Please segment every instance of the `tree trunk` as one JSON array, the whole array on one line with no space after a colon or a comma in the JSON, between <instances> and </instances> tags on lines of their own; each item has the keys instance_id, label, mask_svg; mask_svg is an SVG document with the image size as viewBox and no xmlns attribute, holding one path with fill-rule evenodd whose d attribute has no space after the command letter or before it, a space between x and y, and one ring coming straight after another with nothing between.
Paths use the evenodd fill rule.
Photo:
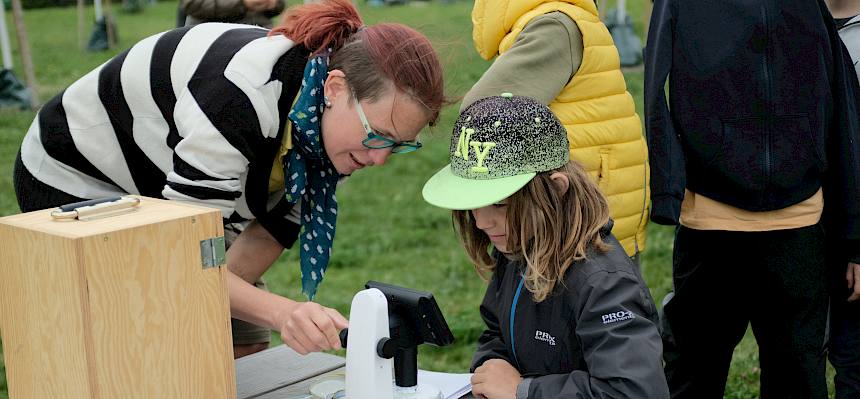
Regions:
<instances>
[{"instance_id":1,"label":"tree trunk","mask_svg":"<svg viewBox=\"0 0 860 399\"><path fill-rule=\"evenodd\" d=\"M84 0L77 0L77 10L78 36L79 46L81 50L85 50L87 41L86 37L85 22L85 11Z\"/></svg>"},{"instance_id":2,"label":"tree trunk","mask_svg":"<svg viewBox=\"0 0 860 399\"><path fill-rule=\"evenodd\" d=\"M116 32L114 32L115 25L111 23L113 20L113 15L110 0L105 0L104 7L105 5L105 19L107 34L108 44L109 48L114 48L117 46L116 39Z\"/></svg>"},{"instance_id":3,"label":"tree trunk","mask_svg":"<svg viewBox=\"0 0 860 399\"><path fill-rule=\"evenodd\" d=\"M34 111L38 109L40 103L38 99L37 86L32 59L23 16L23 11L20 0L12 0L13 20L15 24L21 58L27 84L30 90L31 107Z\"/></svg>"}]
</instances>

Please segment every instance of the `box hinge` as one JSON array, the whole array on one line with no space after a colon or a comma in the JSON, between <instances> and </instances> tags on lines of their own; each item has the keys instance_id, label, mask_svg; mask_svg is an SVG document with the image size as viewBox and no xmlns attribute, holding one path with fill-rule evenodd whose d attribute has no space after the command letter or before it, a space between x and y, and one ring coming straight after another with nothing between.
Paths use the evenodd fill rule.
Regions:
<instances>
[{"instance_id":1,"label":"box hinge","mask_svg":"<svg viewBox=\"0 0 860 399\"><path fill-rule=\"evenodd\" d=\"M222 236L212 238L200 241L201 258L202 268L205 269L223 266L226 260L225 238Z\"/></svg>"}]
</instances>

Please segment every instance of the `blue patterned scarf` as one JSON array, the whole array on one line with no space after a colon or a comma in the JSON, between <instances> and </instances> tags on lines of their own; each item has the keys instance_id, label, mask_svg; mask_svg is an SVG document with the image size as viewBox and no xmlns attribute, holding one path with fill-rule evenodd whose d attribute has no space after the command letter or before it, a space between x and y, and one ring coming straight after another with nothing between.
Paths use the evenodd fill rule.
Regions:
<instances>
[{"instance_id":1,"label":"blue patterned scarf","mask_svg":"<svg viewBox=\"0 0 860 399\"><path fill-rule=\"evenodd\" d=\"M294 205L301 198L302 228L300 232L300 261L302 277L302 291L310 300L314 298L318 285L323 279L329 260L334 237L337 214L337 204L335 194L336 185L340 177L324 150L321 135L321 120L324 107L323 85L327 76L327 57L319 56L310 60L305 67L300 94L288 116L295 126L292 133L293 147L285 161L285 182L286 186L285 199Z\"/></svg>"}]
</instances>

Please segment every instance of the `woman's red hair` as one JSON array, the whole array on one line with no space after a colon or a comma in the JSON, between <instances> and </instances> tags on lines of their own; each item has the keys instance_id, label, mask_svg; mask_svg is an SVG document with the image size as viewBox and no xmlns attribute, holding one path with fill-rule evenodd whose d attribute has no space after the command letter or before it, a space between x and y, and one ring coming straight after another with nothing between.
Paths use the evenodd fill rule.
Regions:
<instances>
[{"instance_id":1,"label":"woman's red hair","mask_svg":"<svg viewBox=\"0 0 860 399\"><path fill-rule=\"evenodd\" d=\"M331 50L329 70L341 70L346 76L346 80L359 100L379 98L391 84L427 108L431 125L437 120L441 108L446 102L443 90L442 66L430 42L424 35L402 24L388 23L365 27L357 10L349 0L323 0L316 3L304 4L288 10L281 25L273 30L271 34L282 34L311 51L315 55Z\"/></svg>"},{"instance_id":2,"label":"woman's red hair","mask_svg":"<svg viewBox=\"0 0 860 399\"><path fill-rule=\"evenodd\" d=\"M349 0L326 0L318 2L305 4L289 9L283 18L281 25L272 30L271 34L282 34L311 51L315 55L330 49L340 48L347 40L353 34L363 26L363 22L357 10Z\"/></svg>"}]
</instances>

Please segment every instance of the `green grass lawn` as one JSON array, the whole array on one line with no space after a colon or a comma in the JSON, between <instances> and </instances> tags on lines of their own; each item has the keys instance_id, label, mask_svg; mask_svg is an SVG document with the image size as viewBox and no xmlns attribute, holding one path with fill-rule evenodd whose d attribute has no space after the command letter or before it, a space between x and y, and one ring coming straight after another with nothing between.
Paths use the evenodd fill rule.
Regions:
<instances>
[{"instance_id":1,"label":"green grass lawn","mask_svg":"<svg viewBox=\"0 0 860 399\"><path fill-rule=\"evenodd\" d=\"M420 194L424 181L447 163L450 129L456 117L457 104L443 111L438 127L425 136L426 147L419 152L389 158L388 166L359 172L338 191L341 215L329 273L318 294L318 301L348 314L351 297L372 279L434 292L456 338L456 345L442 349L422 347L419 359L421 368L446 371L463 372L467 370L476 339L484 328L477 311L485 287L460 249L452 229L449 213L425 204ZM79 50L76 13L74 8L26 10L26 20L42 102L46 101L76 79L122 50L148 35L171 28L175 19L176 2L157 3L137 15L117 14L120 44L115 51L93 54ZM447 91L451 99L458 99L478 79L489 64L477 56L471 41L470 1L447 4L415 2L407 6L378 8L361 7L366 23L393 21L408 24L427 34L434 43L444 62ZM18 213L11 181L12 168L17 148L35 113L1 110L0 115L0 216ZM642 258L643 273L656 300L660 301L671 288L671 253L673 229L652 224L649 228L648 247ZM758 396L758 356L753 338L749 333L736 351L726 393L727 398L750 398ZM271 290L292 298L301 298L297 256L288 250L265 276ZM642 71L633 70L625 73L640 112L642 108ZM637 31L643 33L645 1L627 2ZM0 361L0 399L7 396L5 372ZM23 78L19 62L16 66L18 76ZM15 33L9 18L10 33ZM604 7L614 2L602 1Z\"/></svg>"}]
</instances>

